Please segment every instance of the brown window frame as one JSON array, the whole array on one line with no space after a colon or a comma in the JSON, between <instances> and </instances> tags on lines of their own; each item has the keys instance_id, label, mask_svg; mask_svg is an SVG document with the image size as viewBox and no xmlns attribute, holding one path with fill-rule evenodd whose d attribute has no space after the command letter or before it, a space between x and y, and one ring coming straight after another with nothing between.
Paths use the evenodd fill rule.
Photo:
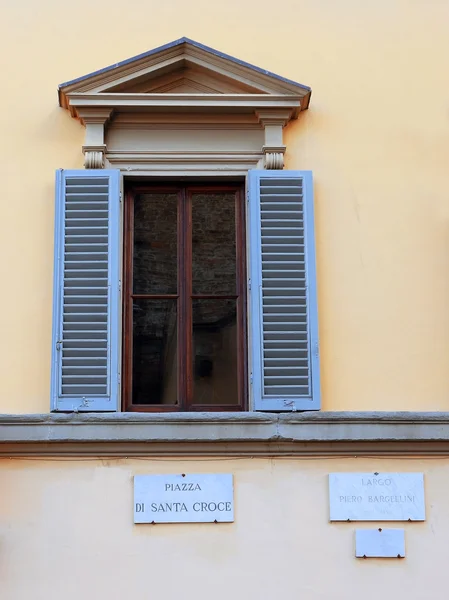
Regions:
<instances>
[{"instance_id":1,"label":"brown window frame","mask_svg":"<svg viewBox=\"0 0 449 600\"><path fill-rule=\"evenodd\" d=\"M247 321L246 274L246 236L244 190L244 184L222 185L199 184L177 185L134 185L126 189L124 212L123 312L123 363L122 410L134 412L196 412L239 411L248 410L247 367ZM175 405L141 405L132 403L133 328L133 299L177 299L178 350L177 383L179 404ZM237 360L238 396L237 403L230 405L192 405L193 392L192 317L192 299L235 299L237 306ZM196 193L216 193L219 192L235 192L236 256L236 295L192 294L192 195ZM136 194L145 193L176 193L178 197L177 247L178 283L178 294L133 294L134 201Z\"/></svg>"}]
</instances>

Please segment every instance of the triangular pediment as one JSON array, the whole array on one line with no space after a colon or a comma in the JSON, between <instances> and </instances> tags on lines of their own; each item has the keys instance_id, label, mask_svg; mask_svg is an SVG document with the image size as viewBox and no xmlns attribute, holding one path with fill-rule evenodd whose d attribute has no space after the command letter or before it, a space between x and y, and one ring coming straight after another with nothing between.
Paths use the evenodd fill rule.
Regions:
<instances>
[{"instance_id":1,"label":"triangular pediment","mask_svg":"<svg viewBox=\"0 0 449 600\"><path fill-rule=\"evenodd\" d=\"M233 94L246 94L269 93L266 89L262 89L254 83L250 84L222 72L218 74L213 68L209 68L204 65L198 65L184 58L173 63L170 69L164 69L162 74L159 69L152 70L148 73L137 74L129 80L111 85L104 89L100 89L98 93L175 93Z\"/></svg>"},{"instance_id":2,"label":"triangular pediment","mask_svg":"<svg viewBox=\"0 0 449 600\"><path fill-rule=\"evenodd\" d=\"M145 109L157 108L164 100L180 107L180 100L184 97L187 107L198 107L202 97L209 108L231 105L238 107L252 106L264 108L268 106L291 107L293 119L300 110L308 108L311 89L305 86L185 38L174 42L60 85L59 90L60 105L71 110L73 115L77 116L77 106L107 106L116 110L126 106Z\"/></svg>"}]
</instances>

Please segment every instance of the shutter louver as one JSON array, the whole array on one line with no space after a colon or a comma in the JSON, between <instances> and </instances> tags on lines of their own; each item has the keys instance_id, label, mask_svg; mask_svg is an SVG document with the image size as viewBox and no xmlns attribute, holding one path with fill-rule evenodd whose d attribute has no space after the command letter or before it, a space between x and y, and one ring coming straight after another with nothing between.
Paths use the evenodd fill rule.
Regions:
<instances>
[{"instance_id":1,"label":"shutter louver","mask_svg":"<svg viewBox=\"0 0 449 600\"><path fill-rule=\"evenodd\" d=\"M119 171L91 170L86 171L61 171L57 173L55 253L55 275L52 380L52 408L58 411L117 411L118 393L118 380L119 264Z\"/></svg>"},{"instance_id":2,"label":"shutter louver","mask_svg":"<svg viewBox=\"0 0 449 600\"><path fill-rule=\"evenodd\" d=\"M289 171L253 171L249 173L251 236L251 292L252 374L254 403L257 410L319 410L319 376L316 289L312 185L310 173Z\"/></svg>"}]
</instances>

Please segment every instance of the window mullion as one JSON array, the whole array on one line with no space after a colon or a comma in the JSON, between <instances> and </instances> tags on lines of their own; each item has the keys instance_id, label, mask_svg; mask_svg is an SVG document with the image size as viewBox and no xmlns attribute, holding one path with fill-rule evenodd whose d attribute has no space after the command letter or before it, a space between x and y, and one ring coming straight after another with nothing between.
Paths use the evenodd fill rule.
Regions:
<instances>
[{"instance_id":1,"label":"window mullion","mask_svg":"<svg viewBox=\"0 0 449 600\"><path fill-rule=\"evenodd\" d=\"M186 325L184 334L186 342L186 394L185 407L188 411L193 401L193 350L192 299L192 192L187 189L185 193L185 204L186 208L185 223L186 223L185 230L186 234L185 239L185 262L186 266L184 275L186 296Z\"/></svg>"},{"instance_id":2,"label":"window mullion","mask_svg":"<svg viewBox=\"0 0 449 600\"><path fill-rule=\"evenodd\" d=\"M236 280L237 302L238 351L238 383L239 403L241 407L245 407L247 395L247 354L246 331L247 327L246 318L247 307L246 306L246 239L245 216L245 206L243 188L236 193L236 257Z\"/></svg>"},{"instance_id":3,"label":"window mullion","mask_svg":"<svg viewBox=\"0 0 449 600\"><path fill-rule=\"evenodd\" d=\"M124 279L123 284L124 306L124 345L123 368L123 406L124 410L128 410L132 404L132 367L133 363L132 359L133 343L133 301L132 297L133 287L133 257L134 223L134 202L135 192L131 190L126 193L125 208L125 225L124 238L125 242L124 253Z\"/></svg>"},{"instance_id":4,"label":"window mullion","mask_svg":"<svg viewBox=\"0 0 449 600\"><path fill-rule=\"evenodd\" d=\"M178 389L180 409L187 411L192 401L193 388L192 375L192 309L191 305L192 283L192 246L191 242L192 232L191 203L191 196L184 187L180 192L179 197L178 226L179 236L178 277L179 297L178 326L179 344L178 367Z\"/></svg>"}]
</instances>

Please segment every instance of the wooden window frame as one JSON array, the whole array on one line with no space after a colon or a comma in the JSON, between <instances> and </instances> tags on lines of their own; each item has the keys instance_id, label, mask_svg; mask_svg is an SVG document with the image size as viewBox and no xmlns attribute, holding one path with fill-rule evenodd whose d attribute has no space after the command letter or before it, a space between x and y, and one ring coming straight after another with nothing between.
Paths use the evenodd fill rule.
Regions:
<instances>
[{"instance_id":1,"label":"wooden window frame","mask_svg":"<svg viewBox=\"0 0 449 600\"><path fill-rule=\"evenodd\" d=\"M124 218L123 307L123 365L122 410L130 412L207 412L248 410L247 360L247 308L246 285L246 220L243 184L212 185L208 184L166 185L134 185L127 188L125 195ZM178 358L177 371L177 384L179 405L146 405L132 403L133 327L133 299L177 299ZM238 403L230 405L206 405L192 404L193 394L192 299L235 299L237 306L237 363ZM236 295L192 294L192 195L196 193L219 193L222 192L235 193L236 259ZM177 236L178 294L133 294L134 199L138 193L169 193L178 195L177 228Z\"/></svg>"}]
</instances>

